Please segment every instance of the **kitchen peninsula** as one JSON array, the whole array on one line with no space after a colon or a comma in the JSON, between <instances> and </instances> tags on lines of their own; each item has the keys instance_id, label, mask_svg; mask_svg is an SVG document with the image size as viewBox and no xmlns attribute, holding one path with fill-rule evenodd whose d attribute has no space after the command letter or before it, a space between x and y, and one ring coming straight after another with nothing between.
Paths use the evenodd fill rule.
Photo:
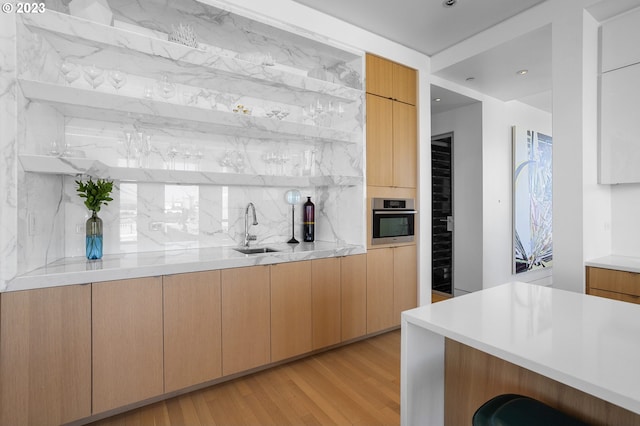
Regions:
<instances>
[{"instance_id":1,"label":"kitchen peninsula","mask_svg":"<svg viewBox=\"0 0 640 426\"><path fill-rule=\"evenodd\" d=\"M514 282L405 312L402 319L401 424L457 425L470 423L474 411L495 395L509 393L518 393L530 396L591 424L612 424L640 425L640 372L637 361L640 357L640 344L635 337L640 335L640 306L519 282Z\"/></svg>"}]
</instances>

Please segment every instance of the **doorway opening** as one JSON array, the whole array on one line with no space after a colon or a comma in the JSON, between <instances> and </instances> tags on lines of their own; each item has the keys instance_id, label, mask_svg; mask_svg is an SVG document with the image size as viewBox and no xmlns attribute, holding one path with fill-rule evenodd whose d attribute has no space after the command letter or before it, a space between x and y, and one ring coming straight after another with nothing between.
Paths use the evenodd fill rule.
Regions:
<instances>
[{"instance_id":1,"label":"doorway opening","mask_svg":"<svg viewBox=\"0 0 640 426\"><path fill-rule=\"evenodd\" d=\"M453 187L452 177L453 161L452 154L453 133L433 136L431 141L432 183L432 292L443 293L447 295L453 295Z\"/></svg>"}]
</instances>

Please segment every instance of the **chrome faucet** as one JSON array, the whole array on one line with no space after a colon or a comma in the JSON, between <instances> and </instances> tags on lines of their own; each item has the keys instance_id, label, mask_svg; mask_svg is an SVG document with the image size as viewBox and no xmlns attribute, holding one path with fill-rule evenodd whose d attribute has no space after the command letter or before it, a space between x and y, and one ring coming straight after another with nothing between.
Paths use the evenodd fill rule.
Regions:
<instances>
[{"instance_id":1,"label":"chrome faucet","mask_svg":"<svg viewBox=\"0 0 640 426\"><path fill-rule=\"evenodd\" d=\"M243 246L248 247L250 241L254 241L257 239L256 235L249 234L249 219L248 221L249 214L249 210L251 207L253 216L253 221L252 225L258 225L257 217L256 216L256 212L254 204L250 202L246 207L244 221L245 219L245 233Z\"/></svg>"}]
</instances>

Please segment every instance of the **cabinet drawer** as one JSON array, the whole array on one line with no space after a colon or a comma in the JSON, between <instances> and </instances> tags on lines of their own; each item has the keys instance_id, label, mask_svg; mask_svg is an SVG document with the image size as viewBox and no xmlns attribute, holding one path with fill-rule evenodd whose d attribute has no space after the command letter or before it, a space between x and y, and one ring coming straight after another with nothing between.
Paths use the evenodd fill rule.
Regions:
<instances>
[{"instance_id":1,"label":"cabinet drawer","mask_svg":"<svg viewBox=\"0 0 640 426\"><path fill-rule=\"evenodd\" d=\"M640 304L640 296L637 296L619 293L604 290L596 289L590 289L589 294L596 296L627 302L631 303Z\"/></svg>"},{"instance_id":2,"label":"cabinet drawer","mask_svg":"<svg viewBox=\"0 0 640 426\"><path fill-rule=\"evenodd\" d=\"M611 270L601 268L587 267L587 286L588 290L598 289L613 292L636 296L640 296L640 274L631 272Z\"/></svg>"}]
</instances>

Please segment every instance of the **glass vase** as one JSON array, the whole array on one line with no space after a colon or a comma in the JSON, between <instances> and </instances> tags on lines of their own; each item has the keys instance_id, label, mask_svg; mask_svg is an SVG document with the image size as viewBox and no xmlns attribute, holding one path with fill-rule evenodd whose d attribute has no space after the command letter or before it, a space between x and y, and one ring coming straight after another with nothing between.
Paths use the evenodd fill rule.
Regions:
<instances>
[{"instance_id":1,"label":"glass vase","mask_svg":"<svg viewBox=\"0 0 640 426\"><path fill-rule=\"evenodd\" d=\"M88 260L101 259L103 254L103 221L97 216L97 212L93 211L91 217L86 222L86 256Z\"/></svg>"}]
</instances>

